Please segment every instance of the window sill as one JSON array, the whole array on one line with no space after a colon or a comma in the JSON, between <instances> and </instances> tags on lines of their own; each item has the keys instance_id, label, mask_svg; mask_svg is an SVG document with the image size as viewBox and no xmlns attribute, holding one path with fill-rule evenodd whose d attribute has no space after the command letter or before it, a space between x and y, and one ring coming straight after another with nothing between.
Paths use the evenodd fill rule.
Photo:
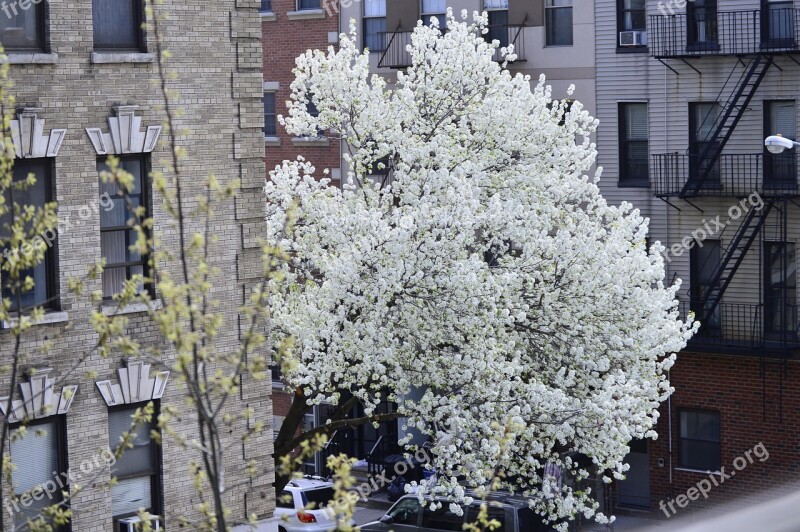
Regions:
<instances>
[{"instance_id":1,"label":"window sill","mask_svg":"<svg viewBox=\"0 0 800 532\"><path fill-rule=\"evenodd\" d=\"M320 147L326 147L330 145L330 141L327 137L322 136L318 137L295 137L291 140L293 145L305 146Z\"/></svg>"},{"instance_id":2,"label":"window sill","mask_svg":"<svg viewBox=\"0 0 800 532\"><path fill-rule=\"evenodd\" d=\"M288 20L300 20L317 19L321 19L325 18L326 14L323 9L310 9L306 10L291 11L287 13Z\"/></svg>"},{"instance_id":3,"label":"window sill","mask_svg":"<svg viewBox=\"0 0 800 532\"><path fill-rule=\"evenodd\" d=\"M690 468L682 467L675 467L674 470L683 472L700 474L707 475L709 474L709 470L703 470Z\"/></svg>"},{"instance_id":4,"label":"window sill","mask_svg":"<svg viewBox=\"0 0 800 532\"><path fill-rule=\"evenodd\" d=\"M92 52L91 57L91 63L96 64L133 63L152 63L154 60L154 54L150 53L132 52Z\"/></svg>"},{"instance_id":5,"label":"window sill","mask_svg":"<svg viewBox=\"0 0 800 532\"><path fill-rule=\"evenodd\" d=\"M58 60L58 54L54 53L30 52L7 52L7 62L10 64L55 64Z\"/></svg>"},{"instance_id":6,"label":"window sill","mask_svg":"<svg viewBox=\"0 0 800 532\"><path fill-rule=\"evenodd\" d=\"M33 323L33 325L41 325L61 323L66 323L69 319L68 313L63 311L52 311L50 312L46 312L42 319ZM9 329L17 325L18 320L15 318L9 321L3 320L0 324L0 329Z\"/></svg>"},{"instance_id":7,"label":"window sill","mask_svg":"<svg viewBox=\"0 0 800 532\"><path fill-rule=\"evenodd\" d=\"M261 22L267 21L275 21L277 18L275 13L270 11L271 12L260 12Z\"/></svg>"},{"instance_id":8,"label":"window sill","mask_svg":"<svg viewBox=\"0 0 800 532\"><path fill-rule=\"evenodd\" d=\"M268 146L281 146L281 139L275 136L266 136L264 137L265 145Z\"/></svg>"},{"instance_id":9,"label":"window sill","mask_svg":"<svg viewBox=\"0 0 800 532\"><path fill-rule=\"evenodd\" d=\"M629 181L618 181L618 188L644 188L649 189L651 185L649 181L644 181L633 180Z\"/></svg>"},{"instance_id":10,"label":"window sill","mask_svg":"<svg viewBox=\"0 0 800 532\"><path fill-rule=\"evenodd\" d=\"M149 311L148 305L144 303L137 303L126 305L123 309L111 303L102 305L102 311L105 316L115 316L139 313L144 313ZM155 300L151 302L153 310L159 310L163 308L162 300Z\"/></svg>"},{"instance_id":11,"label":"window sill","mask_svg":"<svg viewBox=\"0 0 800 532\"><path fill-rule=\"evenodd\" d=\"M617 47L616 52L617 54L635 53L644 54L649 52L648 46L632 46L630 47Z\"/></svg>"},{"instance_id":12,"label":"window sill","mask_svg":"<svg viewBox=\"0 0 800 532\"><path fill-rule=\"evenodd\" d=\"M272 381L272 389L278 391L283 392L285 392L290 391L289 390L287 385L280 381Z\"/></svg>"}]
</instances>

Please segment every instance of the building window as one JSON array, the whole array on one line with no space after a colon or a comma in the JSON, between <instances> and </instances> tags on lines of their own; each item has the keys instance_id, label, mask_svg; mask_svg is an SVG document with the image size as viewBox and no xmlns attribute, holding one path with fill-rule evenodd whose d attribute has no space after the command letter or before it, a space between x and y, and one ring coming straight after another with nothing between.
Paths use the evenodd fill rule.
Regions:
<instances>
[{"instance_id":1,"label":"building window","mask_svg":"<svg viewBox=\"0 0 800 532\"><path fill-rule=\"evenodd\" d=\"M272 12L272 0L261 0L260 11L262 13L268 13Z\"/></svg>"},{"instance_id":2,"label":"building window","mask_svg":"<svg viewBox=\"0 0 800 532\"><path fill-rule=\"evenodd\" d=\"M764 187L771 189L780 189L792 191L796 190L798 186L797 157L795 150L787 150L779 154L771 154L764 148ZM795 100L764 102L764 124L765 136L779 134L788 139L797 140L797 128L796 119L797 113Z\"/></svg>"},{"instance_id":3,"label":"building window","mask_svg":"<svg viewBox=\"0 0 800 532\"><path fill-rule=\"evenodd\" d=\"M121 456L111 468L111 475L117 479L117 484L111 488L112 504L112 515L116 523L119 519L136 515L142 508L154 515L159 515L161 510L161 461L159 446L150 436L155 425L151 422L141 423L133 427L133 414L141 405L127 405L122 408L109 410L108 416L109 428L109 448L116 452L119 446L124 433L131 433L133 447L125 449Z\"/></svg>"},{"instance_id":4,"label":"building window","mask_svg":"<svg viewBox=\"0 0 800 532\"><path fill-rule=\"evenodd\" d=\"M8 281L3 282L3 297L10 301L11 309L25 311L38 306L52 308L57 306L56 287L56 254L54 248L57 241L45 239L47 245L44 260L32 268L20 273L21 282L27 277L33 278L34 286L31 290L20 293L18 302L15 288L9 285ZM18 183L24 181L32 174L36 179L36 183L23 189L12 188L5 191L5 200L7 205L17 204L21 207L32 206L40 209L52 201L52 159L41 158L37 159L16 159L13 168L13 182ZM8 235L10 226L14 221L13 210L0 218L0 228L4 235ZM14 250L6 246L3 253L7 260L13 260L27 252L25 247Z\"/></svg>"},{"instance_id":5,"label":"building window","mask_svg":"<svg viewBox=\"0 0 800 532\"><path fill-rule=\"evenodd\" d=\"M720 140L714 137L722 117L722 108L717 102L694 102L689 104L689 175L688 182L698 187L719 189L721 187L720 162L718 157L714 162L710 167L708 154L719 147Z\"/></svg>"},{"instance_id":6,"label":"building window","mask_svg":"<svg viewBox=\"0 0 800 532\"><path fill-rule=\"evenodd\" d=\"M372 52L383 52L386 48L386 0L364 0L363 26L364 46Z\"/></svg>"},{"instance_id":7,"label":"building window","mask_svg":"<svg viewBox=\"0 0 800 532\"><path fill-rule=\"evenodd\" d=\"M702 410L680 410L679 415L679 467L707 471L715 471L719 470L721 463L720 430L720 417L719 412Z\"/></svg>"},{"instance_id":8,"label":"building window","mask_svg":"<svg viewBox=\"0 0 800 532\"><path fill-rule=\"evenodd\" d=\"M283 423L286 417L273 415L273 427L272 425L274 440L277 439L281 429Z\"/></svg>"},{"instance_id":9,"label":"building window","mask_svg":"<svg viewBox=\"0 0 800 532\"><path fill-rule=\"evenodd\" d=\"M646 0L617 0L618 10L618 28L620 32L625 31L646 31Z\"/></svg>"},{"instance_id":10,"label":"building window","mask_svg":"<svg viewBox=\"0 0 800 532\"><path fill-rule=\"evenodd\" d=\"M144 8L142 0L93 0L93 24L94 46L95 50L132 51L145 51L142 25L144 18Z\"/></svg>"},{"instance_id":11,"label":"building window","mask_svg":"<svg viewBox=\"0 0 800 532\"><path fill-rule=\"evenodd\" d=\"M690 309L698 317L705 316L712 302L705 302L707 294L718 285L717 273L721 260L721 244L719 240L707 240L701 243L697 243L690 248ZM717 304L711 316L709 316L698 334L706 336L719 337L721 329L721 319L722 305Z\"/></svg>"},{"instance_id":12,"label":"building window","mask_svg":"<svg viewBox=\"0 0 800 532\"><path fill-rule=\"evenodd\" d=\"M770 338L778 340L786 337L793 338L796 333L798 320L796 303L797 299L797 272L795 244L791 242L783 242L769 241L764 243L765 266L764 277L764 298L765 318L764 327L766 335Z\"/></svg>"},{"instance_id":13,"label":"building window","mask_svg":"<svg viewBox=\"0 0 800 532\"><path fill-rule=\"evenodd\" d=\"M14 523L17 528L23 529L28 519L37 519L44 509L62 501L61 488L52 493L52 497L42 497L38 500L31 496L33 488L67 478L64 474L68 469L67 464L65 428L62 416L51 416L40 422L34 422L27 425L25 433L22 437L19 429L12 427L10 446L11 460L15 466L11 478L16 497L24 496L24 500L8 501L5 506L14 513ZM56 531L65 530L69 527L55 527Z\"/></svg>"},{"instance_id":14,"label":"building window","mask_svg":"<svg viewBox=\"0 0 800 532\"><path fill-rule=\"evenodd\" d=\"M572 0L546 0L545 9L546 19L545 23L546 27L546 45L551 46L567 46L573 44L573 15Z\"/></svg>"},{"instance_id":15,"label":"building window","mask_svg":"<svg viewBox=\"0 0 800 532\"><path fill-rule=\"evenodd\" d=\"M423 23L428 27L431 23L433 18L436 18L440 29L444 30L447 26L446 13L446 4L445 0L421 0L421 16Z\"/></svg>"},{"instance_id":16,"label":"building window","mask_svg":"<svg viewBox=\"0 0 800 532\"><path fill-rule=\"evenodd\" d=\"M143 206L149 210L147 179L148 171L148 161L146 156L140 155L120 157L120 168L133 176L133 186L125 198L117 184L100 180L99 188L101 196L105 194L113 200L113 207L100 210L101 253L106 262L102 277L104 299L110 299L122 290L124 283L135 275L147 275L147 258L129 248L136 243L137 234L131 227L135 219L133 209ZM98 172L109 171L105 158L98 161Z\"/></svg>"},{"instance_id":17,"label":"building window","mask_svg":"<svg viewBox=\"0 0 800 532\"><path fill-rule=\"evenodd\" d=\"M298 0L297 5L297 10L315 10L321 8L320 0Z\"/></svg>"},{"instance_id":18,"label":"building window","mask_svg":"<svg viewBox=\"0 0 800 532\"><path fill-rule=\"evenodd\" d=\"M489 42L498 41L501 48L509 47L510 39L510 29L508 26L508 0L484 0L483 5L484 10L488 12L488 31L484 38Z\"/></svg>"},{"instance_id":19,"label":"building window","mask_svg":"<svg viewBox=\"0 0 800 532\"><path fill-rule=\"evenodd\" d=\"M264 135L267 137L273 137L277 136L276 105L276 96L275 92L264 92L263 98L264 108Z\"/></svg>"},{"instance_id":20,"label":"building window","mask_svg":"<svg viewBox=\"0 0 800 532\"><path fill-rule=\"evenodd\" d=\"M6 52L23 51L45 51L45 9L46 3L41 1L32 4L28 2L28 7L24 9L16 2L9 2L0 4L3 13L0 17L0 39Z\"/></svg>"},{"instance_id":21,"label":"building window","mask_svg":"<svg viewBox=\"0 0 800 532\"><path fill-rule=\"evenodd\" d=\"M648 108L646 103L620 103L619 108L619 121L620 175L619 179L620 185L633 184L640 185L649 183L649 170L648 159L649 155L648 130Z\"/></svg>"}]
</instances>

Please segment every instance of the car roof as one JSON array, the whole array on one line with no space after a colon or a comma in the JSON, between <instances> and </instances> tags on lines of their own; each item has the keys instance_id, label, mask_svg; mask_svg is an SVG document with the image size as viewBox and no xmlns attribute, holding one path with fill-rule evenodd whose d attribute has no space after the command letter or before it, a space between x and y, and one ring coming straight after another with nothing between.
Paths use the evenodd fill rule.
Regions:
<instances>
[{"instance_id":1,"label":"car roof","mask_svg":"<svg viewBox=\"0 0 800 532\"><path fill-rule=\"evenodd\" d=\"M297 479L292 479L286 486L286 490L307 490L332 487L335 485L331 482L320 479L302 478Z\"/></svg>"}]
</instances>

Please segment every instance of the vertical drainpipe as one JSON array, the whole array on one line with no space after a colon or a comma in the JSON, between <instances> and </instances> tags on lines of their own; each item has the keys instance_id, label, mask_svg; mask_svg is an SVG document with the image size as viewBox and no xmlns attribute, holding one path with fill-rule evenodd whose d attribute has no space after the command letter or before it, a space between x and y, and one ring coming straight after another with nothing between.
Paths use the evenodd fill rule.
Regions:
<instances>
[{"instance_id":1,"label":"vertical drainpipe","mask_svg":"<svg viewBox=\"0 0 800 532\"><path fill-rule=\"evenodd\" d=\"M669 475L670 495L672 494L673 474L673 447L672 424L672 413L671 394L668 398L668 431ZM668 153L669 146L668 137L668 110L668 71L665 63L663 66L664 78L664 154ZM666 212L665 227L665 237L667 249L669 249L669 229L670 209L668 206L664 208ZM668 378L671 384L671 371L668 370Z\"/></svg>"}]
</instances>

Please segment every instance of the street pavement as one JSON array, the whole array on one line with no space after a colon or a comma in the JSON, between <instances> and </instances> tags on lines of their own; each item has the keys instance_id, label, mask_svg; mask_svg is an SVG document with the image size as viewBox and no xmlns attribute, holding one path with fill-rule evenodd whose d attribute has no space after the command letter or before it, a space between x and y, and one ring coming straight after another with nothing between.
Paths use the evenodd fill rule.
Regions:
<instances>
[{"instance_id":1,"label":"street pavement","mask_svg":"<svg viewBox=\"0 0 800 532\"><path fill-rule=\"evenodd\" d=\"M362 525L374 521L378 520L385 514L386 510L358 507L355 512L353 517L357 525Z\"/></svg>"}]
</instances>

